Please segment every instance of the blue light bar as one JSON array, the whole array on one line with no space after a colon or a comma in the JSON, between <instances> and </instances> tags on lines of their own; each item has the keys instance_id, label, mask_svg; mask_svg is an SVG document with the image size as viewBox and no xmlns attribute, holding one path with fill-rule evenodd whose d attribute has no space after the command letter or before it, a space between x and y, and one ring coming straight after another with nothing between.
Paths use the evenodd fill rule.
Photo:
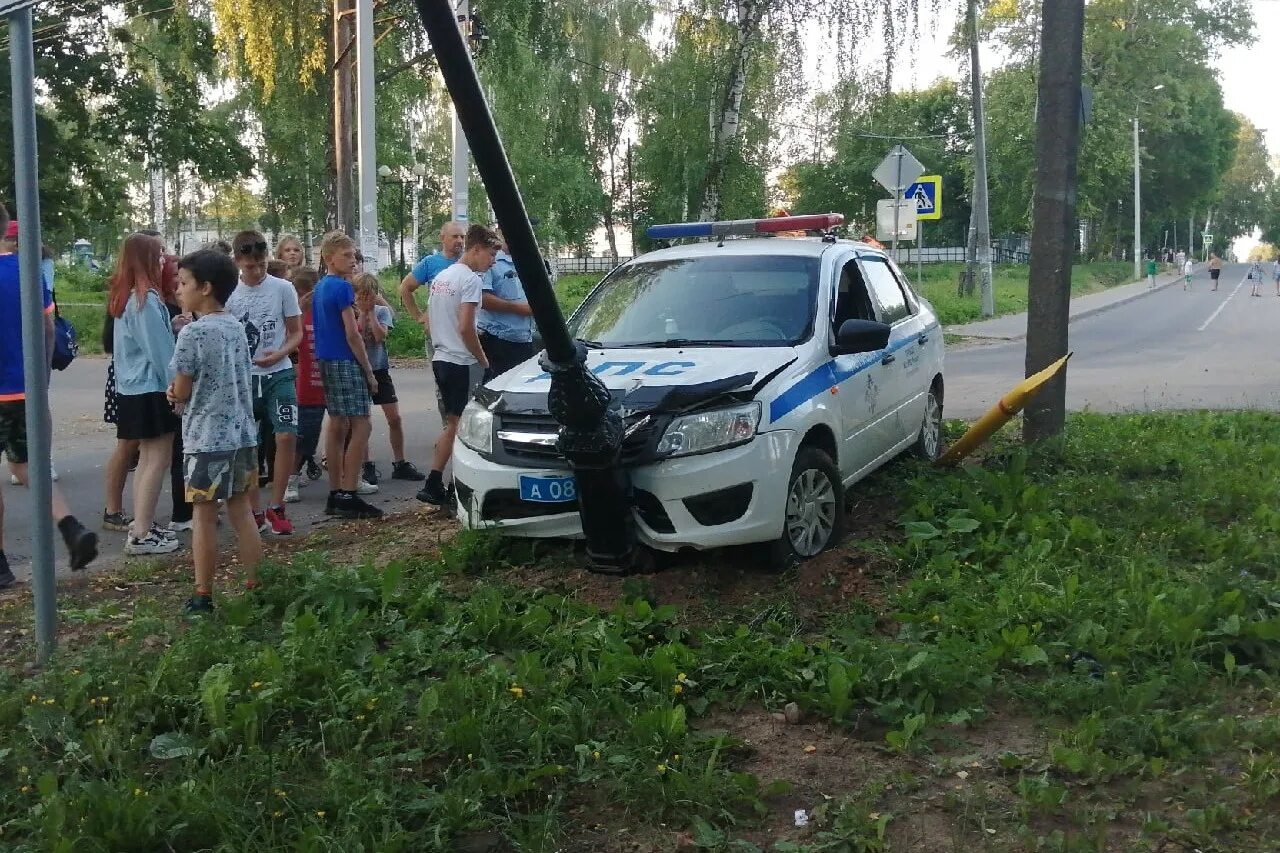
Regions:
<instances>
[{"instance_id":1,"label":"blue light bar","mask_svg":"<svg viewBox=\"0 0 1280 853\"><path fill-rule=\"evenodd\" d=\"M687 223L666 224L649 226L646 232L650 239L672 239L686 237L708 237L713 235L713 222L691 222Z\"/></svg>"}]
</instances>

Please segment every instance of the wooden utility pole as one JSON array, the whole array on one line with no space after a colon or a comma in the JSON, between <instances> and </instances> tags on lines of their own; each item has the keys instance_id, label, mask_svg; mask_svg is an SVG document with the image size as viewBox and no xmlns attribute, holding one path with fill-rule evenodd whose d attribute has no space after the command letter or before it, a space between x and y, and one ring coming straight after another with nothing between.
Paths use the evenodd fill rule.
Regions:
<instances>
[{"instance_id":1,"label":"wooden utility pole","mask_svg":"<svg viewBox=\"0 0 1280 853\"><path fill-rule=\"evenodd\" d=\"M335 229L350 234L354 233L358 224L355 213L354 174L354 143L353 55L355 30L355 0L334 0L333 23L334 87L334 111Z\"/></svg>"},{"instance_id":2,"label":"wooden utility pole","mask_svg":"<svg viewBox=\"0 0 1280 853\"><path fill-rule=\"evenodd\" d=\"M1030 266L1025 376L1031 376L1067 354L1071 267L1075 248L1078 155L1081 129L1080 104L1084 17L1084 0L1043 0L1042 5L1036 153L1036 174ZM1046 384L1025 410L1023 441L1030 443L1059 435L1065 426L1066 371Z\"/></svg>"},{"instance_id":3,"label":"wooden utility pole","mask_svg":"<svg viewBox=\"0 0 1280 853\"><path fill-rule=\"evenodd\" d=\"M994 316L994 302L989 215L989 198L986 147L985 114L983 102L983 87L980 63L977 12L977 0L969 0L967 14L970 45L972 112L974 139L974 172L970 243L973 248L968 258L970 269L966 276L971 293L975 280L981 296L982 317Z\"/></svg>"}]
</instances>

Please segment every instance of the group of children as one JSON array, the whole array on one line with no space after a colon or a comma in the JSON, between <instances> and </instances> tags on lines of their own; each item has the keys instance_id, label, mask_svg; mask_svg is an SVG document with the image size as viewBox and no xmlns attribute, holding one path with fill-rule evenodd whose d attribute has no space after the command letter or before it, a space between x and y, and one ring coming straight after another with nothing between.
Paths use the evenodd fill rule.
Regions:
<instances>
[{"instance_id":1,"label":"group of children","mask_svg":"<svg viewBox=\"0 0 1280 853\"><path fill-rule=\"evenodd\" d=\"M370 407L381 406L389 422L394 457L392 478L421 481L427 478L404 458L401 420L385 342L395 316L380 293L376 276L360 272L355 241L337 231L325 236L319 249L326 275L302 264L301 244L280 242L275 261L268 261L265 238L249 230L234 237L228 254L215 248L199 250L179 261L177 300L188 321L178 333L170 368L173 378L165 397L182 419L183 467L186 499L193 505L193 559L195 566L195 594L187 603L188 613L211 611L218 511L224 507L236 535L249 589L257 585L256 571L262 555L261 532L292 533L284 504L298 499L305 465L314 461L326 412L329 417L325 446L330 489L324 512L345 519L377 519L383 514L359 495L377 488L369 482ZM269 503L258 510L260 422L273 446Z\"/></svg>"}]
</instances>

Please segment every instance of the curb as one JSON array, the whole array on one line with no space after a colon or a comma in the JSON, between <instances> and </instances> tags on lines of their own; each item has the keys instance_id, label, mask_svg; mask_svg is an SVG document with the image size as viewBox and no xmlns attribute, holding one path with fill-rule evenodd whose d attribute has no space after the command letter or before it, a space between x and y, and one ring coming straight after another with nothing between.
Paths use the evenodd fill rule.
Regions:
<instances>
[{"instance_id":1,"label":"curb","mask_svg":"<svg viewBox=\"0 0 1280 853\"><path fill-rule=\"evenodd\" d=\"M1110 302L1069 315L1068 325L1077 321L1132 302L1158 292L1181 281L1181 276L1176 274L1170 280L1162 283L1158 282L1154 288L1140 290ZM963 332L964 326L944 327L944 333L978 341L988 341L1009 342L1023 340L1026 336L1025 331L1015 335L986 335ZM1204 266L1197 263L1197 267Z\"/></svg>"}]
</instances>

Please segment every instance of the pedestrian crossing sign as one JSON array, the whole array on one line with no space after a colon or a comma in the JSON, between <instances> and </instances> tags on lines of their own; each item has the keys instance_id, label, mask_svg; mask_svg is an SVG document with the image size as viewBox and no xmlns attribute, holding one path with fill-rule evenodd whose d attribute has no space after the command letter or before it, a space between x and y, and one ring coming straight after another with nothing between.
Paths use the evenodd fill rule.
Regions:
<instances>
[{"instance_id":1,"label":"pedestrian crossing sign","mask_svg":"<svg viewBox=\"0 0 1280 853\"><path fill-rule=\"evenodd\" d=\"M942 215L942 177L937 175L927 175L921 177L904 191L903 199L914 199L916 203L917 220L939 220Z\"/></svg>"}]
</instances>

